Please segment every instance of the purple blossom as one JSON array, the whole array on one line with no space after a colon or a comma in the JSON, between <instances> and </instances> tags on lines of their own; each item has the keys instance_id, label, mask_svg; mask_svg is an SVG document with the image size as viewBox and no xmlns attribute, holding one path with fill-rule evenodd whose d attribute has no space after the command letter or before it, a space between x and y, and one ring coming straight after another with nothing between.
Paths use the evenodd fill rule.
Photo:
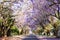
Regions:
<instances>
[{"instance_id":1,"label":"purple blossom","mask_svg":"<svg viewBox=\"0 0 60 40\"><path fill-rule=\"evenodd\" d=\"M41 22L42 22L45 24L49 23L48 22L48 16L51 15L55 15L55 11L57 10L57 6L55 5L51 7L48 6L54 3L44 0L28 0L31 1L33 6L32 11L28 12L27 12L25 9L24 14L27 15L24 20L26 20L26 24L30 23L29 24L29 25L31 28L35 28L35 25L37 25ZM18 7L20 7L20 4L16 4L16 7L14 8L19 9ZM56 0L53 2L58 2ZM33 19L36 18L36 20ZM25 0L20 0L23 1ZM20 2L19 1L19 3L20 3ZM22 1L22 3L23 3L23 2ZM24 11L24 8L23 9ZM60 8L59 7L59 9L60 9ZM30 14L30 12L31 12L31 13ZM32 14L32 15L31 16L31 14ZM41 23L41 24L42 24L43 23Z\"/></svg>"}]
</instances>

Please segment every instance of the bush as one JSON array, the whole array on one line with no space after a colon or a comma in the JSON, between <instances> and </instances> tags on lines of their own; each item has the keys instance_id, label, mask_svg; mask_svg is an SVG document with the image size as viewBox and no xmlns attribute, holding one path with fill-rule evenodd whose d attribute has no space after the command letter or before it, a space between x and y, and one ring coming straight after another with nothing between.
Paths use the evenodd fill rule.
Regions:
<instances>
[{"instance_id":1,"label":"bush","mask_svg":"<svg viewBox=\"0 0 60 40\"><path fill-rule=\"evenodd\" d=\"M19 31L17 27L16 26L12 26L10 30L10 34L11 36L15 35L19 35Z\"/></svg>"}]
</instances>

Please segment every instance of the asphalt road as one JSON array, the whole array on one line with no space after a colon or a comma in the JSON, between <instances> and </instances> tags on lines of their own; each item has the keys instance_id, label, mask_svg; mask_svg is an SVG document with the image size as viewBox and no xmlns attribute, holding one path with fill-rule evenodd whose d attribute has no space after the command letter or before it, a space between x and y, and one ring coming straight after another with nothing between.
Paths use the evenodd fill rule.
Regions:
<instances>
[{"instance_id":1,"label":"asphalt road","mask_svg":"<svg viewBox=\"0 0 60 40\"><path fill-rule=\"evenodd\" d=\"M31 34L30 35L23 39L24 40L39 40L35 35Z\"/></svg>"},{"instance_id":2,"label":"asphalt road","mask_svg":"<svg viewBox=\"0 0 60 40\"><path fill-rule=\"evenodd\" d=\"M31 34L26 37L21 40L60 40L60 38L49 38L45 37L39 38L35 35Z\"/></svg>"}]
</instances>

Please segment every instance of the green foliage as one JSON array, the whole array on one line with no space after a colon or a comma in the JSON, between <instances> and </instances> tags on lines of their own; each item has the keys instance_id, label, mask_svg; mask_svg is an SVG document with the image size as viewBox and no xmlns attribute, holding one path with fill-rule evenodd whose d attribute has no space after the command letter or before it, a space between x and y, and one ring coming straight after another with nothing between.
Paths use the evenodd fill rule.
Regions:
<instances>
[{"instance_id":1,"label":"green foliage","mask_svg":"<svg viewBox=\"0 0 60 40\"><path fill-rule=\"evenodd\" d=\"M0 30L2 34L2 36L7 36L8 32L7 34L8 30L10 30L10 29L14 24L15 23L14 20L16 20L11 17L13 16L12 13L13 12L10 8L6 7L2 7L1 6L2 10L0 10ZM1 35L1 34L0 33L0 35Z\"/></svg>"},{"instance_id":2,"label":"green foliage","mask_svg":"<svg viewBox=\"0 0 60 40\"><path fill-rule=\"evenodd\" d=\"M34 33L40 35L51 36L57 36L58 31L60 28L60 20L59 19L55 21L54 20L53 18L51 21L53 20L54 22L54 24L49 23L45 25L44 24L44 28L41 28L43 27L38 25L36 29L37 30L33 30Z\"/></svg>"},{"instance_id":3,"label":"green foliage","mask_svg":"<svg viewBox=\"0 0 60 40\"><path fill-rule=\"evenodd\" d=\"M0 19L0 23L4 22L2 21L4 20Z\"/></svg>"},{"instance_id":4,"label":"green foliage","mask_svg":"<svg viewBox=\"0 0 60 40\"><path fill-rule=\"evenodd\" d=\"M12 26L10 30L11 30L10 34L11 36L15 35L19 35L19 31L17 27L16 26Z\"/></svg>"},{"instance_id":5,"label":"green foliage","mask_svg":"<svg viewBox=\"0 0 60 40\"><path fill-rule=\"evenodd\" d=\"M53 32L54 27L49 23L48 24L44 26L44 34L48 36L51 36L51 34L49 33Z\"/></svg>"},{"instance_id":6,"label":"green foliage","mask_svg":"<svg viewBox=\"0 0 60 40\"><path fill-rule=\"evenodd\" d=\"M44 30L41 25L36 25L37 28L33 30L34 33L40 35L42 35L43 30Z\"/></svg>"}]
</instances>

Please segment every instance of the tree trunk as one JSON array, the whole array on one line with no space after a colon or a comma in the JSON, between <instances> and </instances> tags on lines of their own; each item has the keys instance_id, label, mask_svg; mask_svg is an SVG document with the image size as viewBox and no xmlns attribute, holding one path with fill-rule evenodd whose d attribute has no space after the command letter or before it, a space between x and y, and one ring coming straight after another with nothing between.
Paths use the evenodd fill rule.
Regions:
<instances>
[{"instance_id":1,"label":"tree trunk","mask_svg":"<svg viewBox=\"0 0 60 40\"><path fill-rule=\"evenodd\" d=\"M5 36L1 39L3 40L7 40L7 35L3 35Z\"/></svg>"},{"instance_id":2,"label":"tree trunk","mask_svg":"<svg viewBox=\"0 0 60 40\"><path fill-rule=\"evenodd\" d=\"M3 39L1 40L6 40L7 38L7 31L5 29L3 32Z\"/></svg>"}]
</instances>

